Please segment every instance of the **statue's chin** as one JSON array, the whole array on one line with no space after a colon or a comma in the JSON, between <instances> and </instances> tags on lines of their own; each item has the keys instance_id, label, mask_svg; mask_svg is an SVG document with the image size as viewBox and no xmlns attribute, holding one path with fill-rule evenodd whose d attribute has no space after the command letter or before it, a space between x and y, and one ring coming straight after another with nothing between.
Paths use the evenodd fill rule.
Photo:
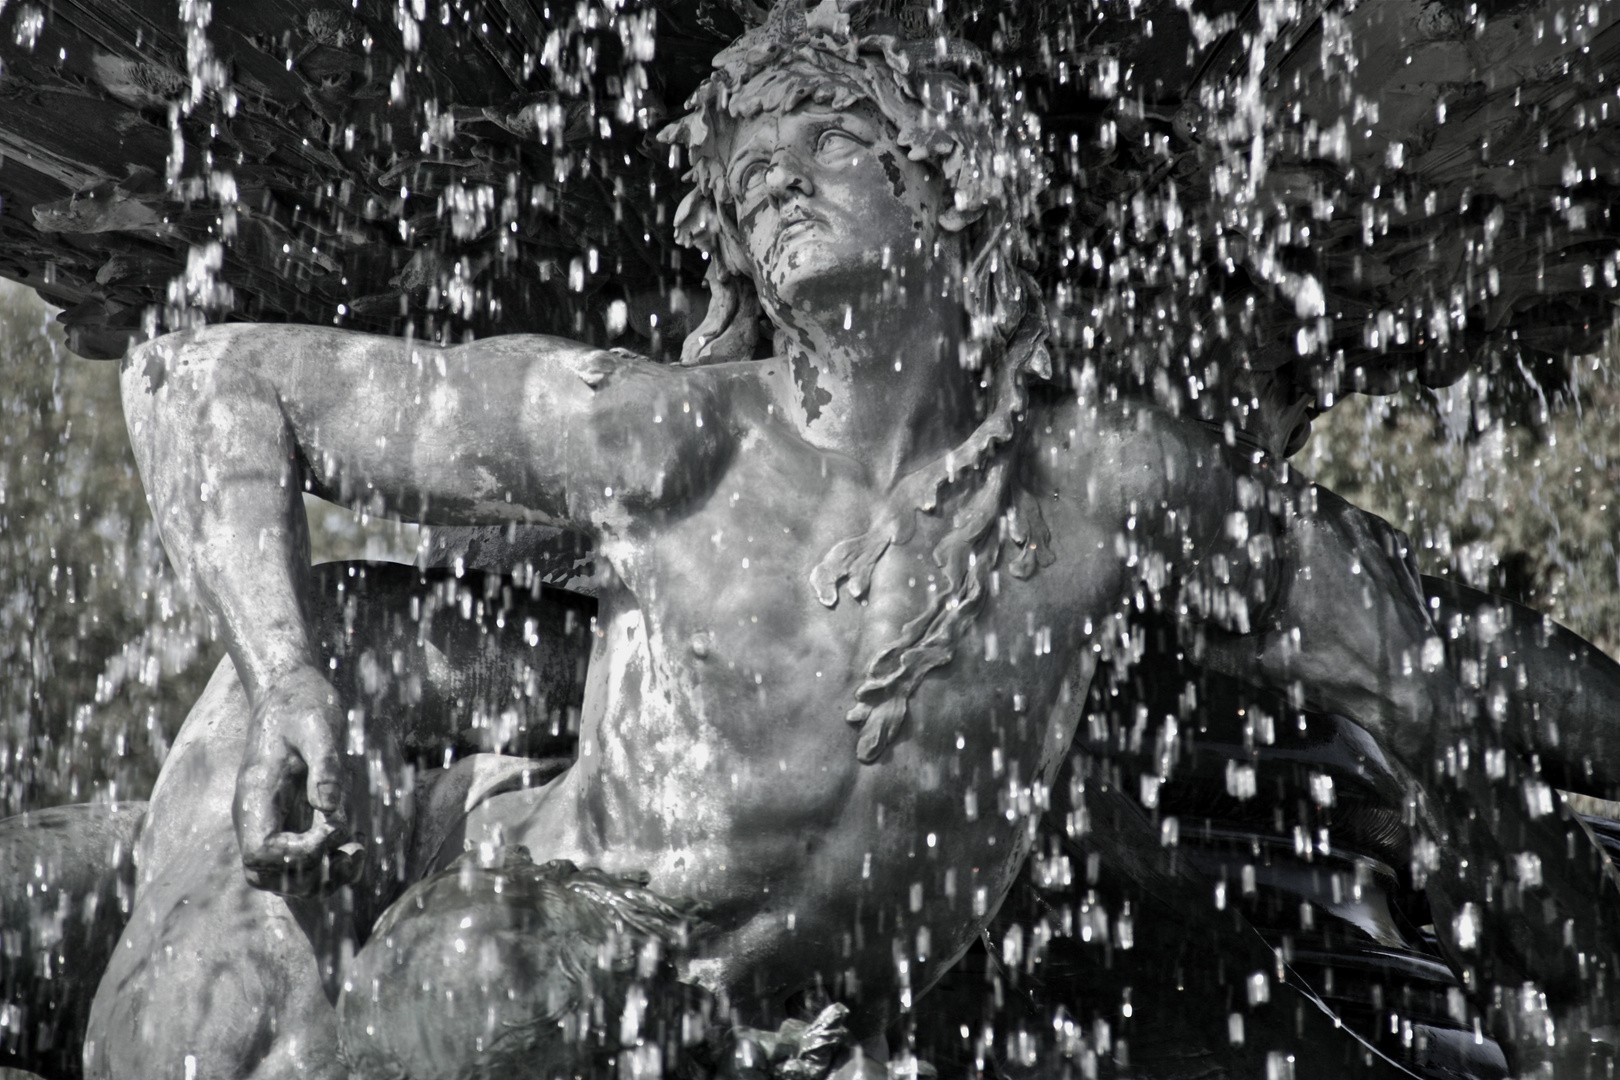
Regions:
<instances>
[{"instance_id":1,"label":"statue's chin","mask_svg":"<svg viewBox=\"0 0 1620 1080\"><path fill-rule=\"evenodd\" d=\"M906 279L893 268L884 268L879 255L869 251L853 252L844 257L838 251L801 247L778 259L758 291L765 310L779 326L803 326L808 323L829 322L842 327L849 312L866 311L881 303L886 307L903 299ZM923 274L906 275L921 282ZM774 316L778 310L784 317Z\"/></svg>"}]
</instances>

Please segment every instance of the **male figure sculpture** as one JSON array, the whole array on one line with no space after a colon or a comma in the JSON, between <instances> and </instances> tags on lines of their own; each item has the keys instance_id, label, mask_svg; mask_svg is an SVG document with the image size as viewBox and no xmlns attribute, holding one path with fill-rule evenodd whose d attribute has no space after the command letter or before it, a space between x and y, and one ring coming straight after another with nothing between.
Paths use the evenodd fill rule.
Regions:
<instances>
[{"instance_id":1,"label":"male figure sculpture","mask_svg":"<svg viewBox=\"0 0 1620 1080\"><path fill-rule=\"evenodd\" d=\"M1048 785L1067 751L1110 616L1144 590L1178 590L1191 615L1230 629L1298 627L1303 652L1259 651L1255 674L1304 679L1313 703L1353 715L1403 755L1416 760L1447 700L1434 677L1433 633L1395 537L1237 456L1202 428L1053 375L1037 288L1020 267L1039 168L1025 124L965 52L876 32L857 38L830 2L806 17L790 7L722 54L692 113L667 135L690 154L696 187L677 224L711 258L711 312L676 367L547 337L515 335L450 347L309 327L223 326L162 338L133 350L122 375L129 428L164 542L220 620L239 687L222 671L175 751L198 746L192 781L166 777L152 811L134 916L96 1005L87 1059L98 1077L198 1076L341 1076L329 989L342 979L344 951L403 885L395 852L411 827L386 758L357 786L344 752L387 744L389 717L348 714L316 661L307 618L308 566L302 492L372 499L400 518L451 525L548 523L585 534L606 566L577 762L552 782L487 798L458 825L439 864L469 847L524 844L536 858L649 874L654 891L705 901L715 933L684 975L723 995L746 1022L774 1024L791 997L812 988L852 1005L857 1034L871 1034L973 941L1021 865L1032 831L1004 790ZM1308 588L1289 585L1304 568L1359 560L1365 577L1318 573ZM895 959L895 940L931 958L909 974ZM774 355L753 359L760 314L774 333Z\"/></svg>"}]
</instances>

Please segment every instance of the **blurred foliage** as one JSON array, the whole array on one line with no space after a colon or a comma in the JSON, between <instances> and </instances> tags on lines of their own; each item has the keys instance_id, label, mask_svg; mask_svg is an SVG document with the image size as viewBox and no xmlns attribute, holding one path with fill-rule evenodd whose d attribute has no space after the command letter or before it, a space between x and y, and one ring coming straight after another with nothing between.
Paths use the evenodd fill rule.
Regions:
<instances>
[{"instance_id":1,"label":"blurred foliage","mask_svg":"<svg viewBox=\"0 0 1620 1080\"><path fill-rule=\"evenodd\" d=\"M1551 392L1529 377L1499 372L1496 377L1522 383L1523 394L1506 394L1489 377L1475 374L1440 392L1412 386L1388 397L1353 396L1316 421L1310 441L1293 463L1313 479L1405 530L1414 539L1422 572L1453 577L1533 607L1581 634L1610 655L1620 654L1620 570L1614 546L1620 527L1620 389L1610 378L1611 363L1586 357L1570 364L1573 380ZM1526 398L1506 416L1502 402Z\"/></svg>"},{"instance_id":2,"label":"blurred foliage","mask_svg":"<svg viewBox=\"0 0 1620 1080\"><path fill-rule=\"evenodd\" d=\"M0 282L0 606L0 811L9 814L77 800L145 798L175 731L222 653L163 556L130 450L119 403L117 364L83 360L66 351L53 314L30 290Z\"/></svg>"}]
</instances>

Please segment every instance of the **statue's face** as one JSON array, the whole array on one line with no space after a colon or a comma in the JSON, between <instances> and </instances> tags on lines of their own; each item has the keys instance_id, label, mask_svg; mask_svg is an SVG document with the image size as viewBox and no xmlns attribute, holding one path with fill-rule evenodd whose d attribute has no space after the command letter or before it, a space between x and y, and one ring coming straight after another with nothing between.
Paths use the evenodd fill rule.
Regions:
<instances>
[{"instance_id":1,"label":"statue's face","mask_svg":"<svg viewBox=\"0 0 1620 1080\"><path fill-rule=\"evenodd\" d=\"M936 241L941 240L940 211L946 200L943 180L928 166L911 160L897 143L891 124L871 106L862 103L842 111L808 102L784 115L763 115L742 123L735 132L727 165L727 179L758 292L768 311L779 318L833 304L837 310L880 288L890 300L903 300L905 290L938 287L941 260L936 259ZM943 236L953 252L955 237Z\"/></svg>"}]
</instances>

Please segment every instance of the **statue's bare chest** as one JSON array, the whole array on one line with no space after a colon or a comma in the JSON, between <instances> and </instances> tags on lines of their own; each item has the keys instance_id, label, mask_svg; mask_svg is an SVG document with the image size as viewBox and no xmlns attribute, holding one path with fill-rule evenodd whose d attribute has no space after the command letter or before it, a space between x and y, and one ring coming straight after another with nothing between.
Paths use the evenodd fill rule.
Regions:
<instances>
[{"instance_id":1,"label":"statue's bare chest","mask_svg":"<svg viewBox=\"0 0 1620 1080\"><path fill-rule=\"evenodd\" d=\"M811 580L816 567L835 545L868 529L879 509L877 498L859 486L813 469L787 472L745 467L733 471L695 512L646 531L616 562L645 619L648 662L663 672L674 696L695 695L708 715L751 729L809 715L819 723L838 722L855 703L855 693L884 652L919 636L907 628L942 605L968 604L971 612L951 626L952 658L924 679L919 700L949 700L952 712L1034 707L1053 694L1076 650L1105 613L1118 587L1093 572L1082 548L1059 537L1040 571L1025 579L1011 571L1013 546L979 543L973 558L998 560L970 592L938 559L953 522L951 514L917 514L915 531L883 553L862 596L852 595L846 582L832 608L819 601Z\"/></svg>"}]
</instances>

